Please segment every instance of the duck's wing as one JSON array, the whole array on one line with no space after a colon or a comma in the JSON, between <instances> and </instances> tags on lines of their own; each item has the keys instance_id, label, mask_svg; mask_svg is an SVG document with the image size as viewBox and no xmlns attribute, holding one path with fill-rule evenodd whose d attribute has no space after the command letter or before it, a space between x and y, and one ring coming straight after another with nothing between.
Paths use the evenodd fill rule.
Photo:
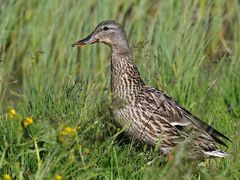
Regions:
<instances>
[{"instance_id":1,"label":"duck's wing","mask_svg":"<svg viewBox=\"0 0 240 180\"><path fill-rule=\"evenodd\" d=\"M220 138L223 138L230 141L230 139L215 129L204 122L184 108L180 105L173 99L169 96L160 91L157 90L153 88L148 87L144 87L143 94L145 94L145 101L156 109L157 113L161 115L162 119L163 118L173 126L177 128L180 131L186 132L186 130L193 129L203 133L204 136L209 135L216 142L222 145L227 146Z\"/></svg>"}]
</instances>

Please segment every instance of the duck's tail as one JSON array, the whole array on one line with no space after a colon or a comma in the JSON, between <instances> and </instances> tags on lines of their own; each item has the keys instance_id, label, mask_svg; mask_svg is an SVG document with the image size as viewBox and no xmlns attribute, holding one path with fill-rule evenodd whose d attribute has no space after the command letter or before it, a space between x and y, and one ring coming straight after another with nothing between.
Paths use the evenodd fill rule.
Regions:
<instances>
[{"instance_id":1,"label":"duck's tail","mask_svg":"<svg viewBox=\"0 0 240 180\"><path fill-rule=\"evenodd\" d=\"M220 150L215 150L213 151L204 151L204 154L209 157L219 157L224 158L230 155L225 152Z\"/></svg>"}]
</instances>

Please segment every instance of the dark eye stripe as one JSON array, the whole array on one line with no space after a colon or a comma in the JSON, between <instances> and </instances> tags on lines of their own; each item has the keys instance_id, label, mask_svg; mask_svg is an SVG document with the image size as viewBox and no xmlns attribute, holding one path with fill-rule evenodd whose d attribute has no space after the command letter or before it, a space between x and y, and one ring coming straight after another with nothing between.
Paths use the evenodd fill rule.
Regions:
<instances>
[{"instance_id":1,"label":"dark eye stripe","mask_svg":"<svg viewBox=\"0 0 240 180\"><path fill-rule=\"evenodd\" d=\"M109 30L109 29L106 25L103 29L104 31Z\"/></svg>"}]
</instances>

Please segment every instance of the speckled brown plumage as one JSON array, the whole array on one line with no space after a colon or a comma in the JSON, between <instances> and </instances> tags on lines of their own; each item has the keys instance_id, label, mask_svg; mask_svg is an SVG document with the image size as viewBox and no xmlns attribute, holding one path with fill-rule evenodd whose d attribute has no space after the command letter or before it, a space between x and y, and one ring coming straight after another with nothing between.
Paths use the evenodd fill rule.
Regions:
<instances>
[{"instance_id":1,"label":"speckled brown plumage","mask_svg":"<svg viewBox=\"0 0 240 180\"><path fill-rule=\"evenodd\" d=\"M81 46L94 43L104 43L111 47L112 51L111 69L112 91L115 96L124 102L123 105L114 111L115 118L120 125L126 130L131 137L153 146L159 143L160 150L165 154L168 154L172 152L173 148L182 143L186 143L186 156L192 159L201 159L211 157L224 157L228 155L216 146L217 143L227 146L220 138L229 139L225 136L186 110L170 97L157 89L146 86L141 78L136 66L134 64L132 58L130 49L127 40L126 35L121 25L114 21L109 20L101 23L96 27L95 31L86 38L73 44L73 46Z\"/></svg>"}]
</instances>

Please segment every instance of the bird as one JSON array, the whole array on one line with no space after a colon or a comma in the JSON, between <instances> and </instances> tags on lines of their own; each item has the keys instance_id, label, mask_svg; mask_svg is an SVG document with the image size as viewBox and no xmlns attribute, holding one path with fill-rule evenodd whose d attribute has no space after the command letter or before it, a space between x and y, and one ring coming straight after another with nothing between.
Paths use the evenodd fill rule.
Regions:
<instances>
[{"instance_id":1,"label":"bird","mask_svg":"<svg viewBox=\"0 0 240 180\"><path fill-rule=\"evenodd\" d=\"M219 145L227 146L223 139L230 141L230 139L194 115L182 106L175 100L164 92L152 87L145 85L136 66L133 61L132 52L129 45L126 33L121 25L117 22L113 20L105 20L97 25L97 26L93 32L85 38L75 42L72 46L75 47L81 47L90 44L101 43L105 44L111 48L111 90L116 100L115 103L118 103L120 106L114 110L113 115L117 122L126 132L129 136L152 147L159 146L159 151L166 155L170 155L174 152L175 148L180 147L181 143L186 145L185 155L187 159L203 159L217 157L227 157L229 154L221 150L218 146Z\"/></svg>"}]
</instances>

